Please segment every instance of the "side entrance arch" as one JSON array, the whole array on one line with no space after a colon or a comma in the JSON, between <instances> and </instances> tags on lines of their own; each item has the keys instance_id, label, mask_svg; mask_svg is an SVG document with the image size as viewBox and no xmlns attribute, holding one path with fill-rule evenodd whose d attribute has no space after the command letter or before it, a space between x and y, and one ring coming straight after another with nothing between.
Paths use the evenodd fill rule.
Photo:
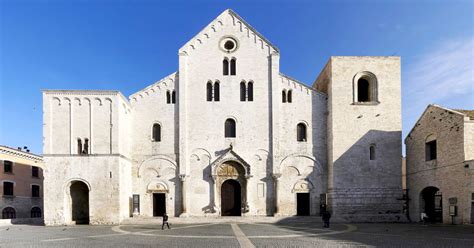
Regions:
<instances>
[{"instance_id":1,"label":"side entrance arch","mask_svg":"<svg viewBox=\"0 0 474 248\"><path fill-rule=\"evenodd\" d=\"M425 212L428 217L428 222L439 223L437 222L442 223L443 221L442 198L442 194L438 188L430 186L431 187L427 187L422 190L420 195L421 201L421 212Z\"/></svg>"},{"instance_id":2,"label":"side entrance arch","mask_svg":"<svg viewBox=\"0 0 474 248\"><path fill-rule=\"evenodd\" d=\"M147 187L147 193L150 193L152 197L153 211L153 216L156 217L163 216L167 211L166 207L167 203L166 202L168 192L169 194L169 189L166 183L160 180L151 180Z\"/></svg>"},{"instance_id":3,"label":"side entrance arch","mask_svg":"<svg viewBox=\"0 0 474 248\"><path fill-rule=\"evenodd\" d=\"M89 218L89 188L84 182L80 181L73 181L70 186L71 208L71 213L72 221L78 224L89 224L90 219Z\"/></svg>"}]
</instances>

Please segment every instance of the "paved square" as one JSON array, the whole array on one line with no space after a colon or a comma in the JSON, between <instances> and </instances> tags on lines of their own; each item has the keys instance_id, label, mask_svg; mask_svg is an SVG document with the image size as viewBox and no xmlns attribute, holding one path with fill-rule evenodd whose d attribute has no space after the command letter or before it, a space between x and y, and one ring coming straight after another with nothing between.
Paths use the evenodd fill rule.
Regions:
<instances>
[{"instance_id":1,"label":"paved square","mask_svg":"<svg viewBox=\"0 0 474 248\"><path fill-rule=\"evenodd\" d=\"M325 230L319 222L246 223L228 222L230 223L203 223L177 224L173 225L171 230L162 230L160 225L154 224L111 226L75 226L53 227L19 225L0 228L0 247L154 247L158 246L169 247L342 247L474 247L474 226L424 225L416 224L335 224Z\"/></svg>"}]
</instances>

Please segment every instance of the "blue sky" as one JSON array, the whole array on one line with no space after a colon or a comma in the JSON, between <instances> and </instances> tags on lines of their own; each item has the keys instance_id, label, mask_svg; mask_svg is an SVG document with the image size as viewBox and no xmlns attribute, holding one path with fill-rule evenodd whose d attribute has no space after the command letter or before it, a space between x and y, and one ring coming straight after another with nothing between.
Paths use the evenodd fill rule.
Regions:
<instances>
[{"instance_id":1,"label":"blue sky","mask_svg":"<svg viewBox=\"0 0 474 248\"><path fill-rule=\"evenodd\" d=\"M104 0L90 1L0 0L0 144L13 147L28 146L35 153L42 153L42 89L109 89L120 90L126 97L178 69L178 49L225 9L230 7L279 48L281 52L280 68L282 72L309 84L313 82L331 55L396 55L402 58L403 139L428 103L434 103L453 108L474 109L474 1L375 1L229 1L225 0L203 1L120 1Z\"/></svg>"}]
</instances>

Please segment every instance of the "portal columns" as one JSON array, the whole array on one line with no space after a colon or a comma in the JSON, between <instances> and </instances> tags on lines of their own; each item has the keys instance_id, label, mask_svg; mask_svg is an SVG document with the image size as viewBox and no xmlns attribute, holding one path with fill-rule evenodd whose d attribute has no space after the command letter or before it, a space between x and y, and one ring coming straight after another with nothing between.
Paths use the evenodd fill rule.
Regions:
<instances>
[{"instance_id":1,"label":"portal columns","mask_svg":"<svg viewBox=\"0 0 474 248\"><path fill-rule=\"evenodd\" d=\"M180 174L179 176L181 183L181 203L182 211L180 215L180 217L184 217L187 216L187 207L186 190L187 190L186 183L186 175L184 174Z\"/></svg>"},{"instance_id":2,"label":"portal columns","mask_svg":"<svg viewBox=\"0 0 474 248\"><path fill-rule=\"evenodd\" d=\"M212 175L213 183L213 188L214 192L213 197L213 210L215 213L216 211L218 215L220 215L220 211L218 207L218 192L221 192L217 190L217 175Z\"/></svg>"}]
</instances>

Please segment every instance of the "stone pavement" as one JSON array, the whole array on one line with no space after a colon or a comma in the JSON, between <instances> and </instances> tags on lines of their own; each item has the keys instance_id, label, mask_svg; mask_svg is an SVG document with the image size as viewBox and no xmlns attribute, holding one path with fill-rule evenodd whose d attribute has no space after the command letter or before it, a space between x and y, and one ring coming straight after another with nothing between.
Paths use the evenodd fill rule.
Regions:
<instances>
[{"instance_id":1,"label":"stone pavement","mask_svg":"<svg viewBox=\"0 0 474 248\"><path fill-rule=\"evenodd\" d=\"M0 227L0 247L154 247L158 246L169 247L431 247L474 247L474 226L424 225L416 224L334 224L328 229L322 228L321 222L316 222L311 218L282 219L274 223L251 221L246 222L234 221L230 218L219 218L218 220L199 223L183 223L171 222L171 229L161 230L161 222L150 224L134 224L115 226L69 226L51 227L18 225L6 227Z\"/></svg>"},{"instance_id":2,"label":"stone pavement","mask_svg":"<svg viewBox=\"0 0 474 248\"><path fill-rule=\"evenodd\" d=\"M283 223L304 222L321 223L321 217L317 216L302 216L280 217L252 216L216 216L209 216L205 217L169 217L169 222L177 224L185 224L208 223L272 223ZM146 225L161 224L161 217L134 217L122 221L121 225L138 225L136 224Z\"/></svg>"}]
</instances>

